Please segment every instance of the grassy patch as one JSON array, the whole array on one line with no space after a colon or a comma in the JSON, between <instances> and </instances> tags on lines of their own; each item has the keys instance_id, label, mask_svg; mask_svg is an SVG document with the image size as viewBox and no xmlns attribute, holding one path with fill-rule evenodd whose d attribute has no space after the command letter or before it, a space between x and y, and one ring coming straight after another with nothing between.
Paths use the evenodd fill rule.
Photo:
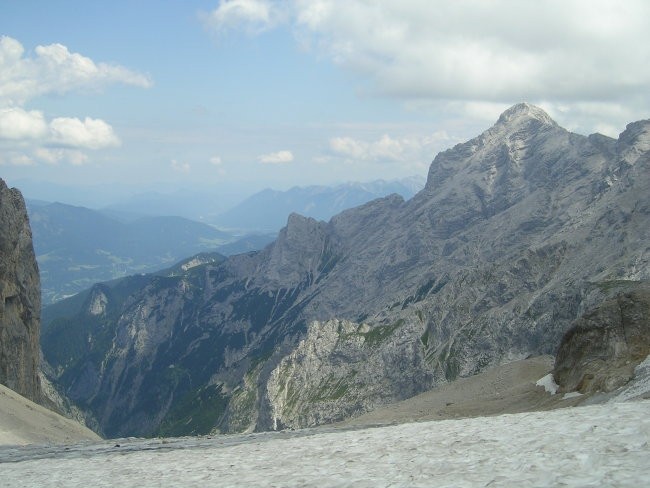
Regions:
<instances>
[{"instance_id":1,"label":"grassy patch","mask_svg":"<svg viewBox=\"0 0 650 488\"><path fill-rule=\"evenodd\" d=\"M349 386L344 380L344 377L337 380L332 376L330 376L320 383L315 392L310 396L309 401L313 403L315 402L330 401L336 400L342 398L347 393Z\"/></svg>"},{"instance_id":2,"label":"grassy patch","mask_svg":"<svg viewBox=\"0 0 650 488\"><path fill-rule=\"evenodd\" d=\"M420 338L421 343L422 343L425 348L428 347L429 337L429 333L427 330Z\"/></svg>"},{"instance_id":3,"label":"grassy patch","mask_svg":"<svg viewBox=\"0 0 650 488\"><path fill-rule=\"evenodd\" d=\"M382 342L390 336L399 328L404 324L404 319L399 319L399 320L390 325L382 326L375 327L365 334L365 344L369 346L376 346Z\"/></svg>"},{"instance_id":4,"label":"grassy patch","mask_svg":"<svg viewBox=\"0 0 650 488\"><path fill-rule=\"evenodd\" d=\"M222 394L220 385L210 385L190 392L181 399L170 411L165 417L158 431L157 435L168 437L190 435L204 435L210 432L224 412L228 402L228 398Z\"/></svg>"}]
</instances>

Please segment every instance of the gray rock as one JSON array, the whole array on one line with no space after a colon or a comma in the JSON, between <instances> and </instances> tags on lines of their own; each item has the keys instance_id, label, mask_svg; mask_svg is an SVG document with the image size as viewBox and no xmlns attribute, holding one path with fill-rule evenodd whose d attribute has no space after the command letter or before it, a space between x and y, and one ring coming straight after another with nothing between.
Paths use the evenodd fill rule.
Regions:
<instances>
[{"instance_id":1,"label":"gray rock","mask_svg":"<svg viewBox=\"0 0 650 488\"><path fill-rule=\"evenodd\" d=\"M39 373L40 295L40 284L38 270L33 249L31 232L24 200L18 190L8 188L4 181L0 178L0 366L0 382L25 397L40 403L41 395Z\"/></svg>"},{"instance_id":2,"label":"gray rock","mask_svg":"<svg viewBox=\"0 0 650 488\"><path fill-rule=\"evenodd\" d=\"M634 375L634 370L650 353L650 286L639 286L604 302L595 309L578 319L564 336L558 350L553 373L561 392L579 391L581 393L610 392L626 384Z\"/></svg>"}]
</instances>

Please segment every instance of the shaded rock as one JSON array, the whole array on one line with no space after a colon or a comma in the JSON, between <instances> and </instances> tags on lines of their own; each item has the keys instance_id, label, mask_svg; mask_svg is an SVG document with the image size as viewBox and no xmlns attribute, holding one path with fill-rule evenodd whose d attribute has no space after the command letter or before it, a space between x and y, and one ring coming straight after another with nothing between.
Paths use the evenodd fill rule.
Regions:
<instances>
[{"instance_id":1,"label":"shaded rock","mask_svg":"<svg viewBox=\"0 0 650 488\"><path fill-rule=\"evenodd\" d=\"M32 236L24 200L18 190L8 188L4 181L0 178L0 382L28 399L39 402L41 398L41 392L39 380L39 347L40 325L40 280L32 242Z\"/></svg>"},{"instance_id":2,"label":"shaded rock","mask_svg":"<svg viewBox=\"0 0 650 488\"><path fill-rule=\"evenodd\" d=\"M562 339L557 355L553 375L562 392L577 391L587 393L599 391L610 392L627 383L634 375L634 368L650 354L650 287L646 285L636 290L620 294L613 299L607 300L594 310L578 319Z\"/></svg>"}]
</instances>

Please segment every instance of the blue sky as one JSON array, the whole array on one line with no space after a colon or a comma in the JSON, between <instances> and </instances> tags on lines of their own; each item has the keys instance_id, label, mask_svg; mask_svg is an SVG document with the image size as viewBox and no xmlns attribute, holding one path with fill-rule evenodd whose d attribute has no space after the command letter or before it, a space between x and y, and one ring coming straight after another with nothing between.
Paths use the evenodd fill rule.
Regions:
<instances>
[{"instance_id":1,"label":"blue sky","mask_svg":"<svg viewBox=\"0 0 650 488\"><path fill-rule=\"evenodd\" d=\"M399 1L330 0L62 1L0 0L0 175L11 184L28 180L67 185L117 184L136 188L169 187L239 187L251 192L262 188L423 176L436 153L474 136L491 125L506 107L523 100L542 105L561 125L580 133L602 132L615 137L631 121L650 117L650 64L649 3L643 1L409 0Z\"/></svg>"}]
</instances>

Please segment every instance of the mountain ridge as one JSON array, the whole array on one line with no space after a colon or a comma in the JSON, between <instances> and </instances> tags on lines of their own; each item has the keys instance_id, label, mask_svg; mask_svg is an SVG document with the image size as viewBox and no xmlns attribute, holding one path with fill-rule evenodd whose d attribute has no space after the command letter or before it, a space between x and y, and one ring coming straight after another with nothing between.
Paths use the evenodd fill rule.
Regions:
<instances>
[{"instance_id":1,"label":"mountain ridge","mask_svg":"<svg viewBox=\"0 0 650 488\"><path fill-rule=\"evenodd\" d=\"M305 216L327 221L334 215L348 208L352 208L389 194L398 193L408 200L424 186L417 176L403 179L387 181L379 180L364 183L350 182L331 186L317 185L301 187L297 186L285 191L266 189L253 195L213 220L224 227L256 229L278 230L286 224L286 217L291 213L298 213Z\"/></svg>"},{"instance_id":2,"label":"mountain ridge","mask_svg":"<svg viewBox=\"0 0 650 488\"><path fill-rule=\"evenodd\" d=\"M618 281L650 280L650 203L650 154L645 147L646 121L630 125L614 145L605 137L576 135L546 120L537 109L522 106L472 140L436 155L425 188L408 201L394 194L342 212L326 222L291 214L277 240L261 251L232 257L219 265L207 265L161 288L143 290L132 295L111 324L120 340L99 353L101 360L84 354L74 358L76 368L97 370L96 377L83 380L64 373L57 381L73 399L98 415L100 422L110 435L153 435L162 424L176 432L242 431L305 427L346 418L507 361L553 352L565 331L576 318L612 294ZM154 360L140 358L136 343L128 337L148 337ZM110 358L133 357L128 365ZM99 326L87 321L90 335ZM127 388L138 377L137 388Z\"/></svg>"}]
</instances>

